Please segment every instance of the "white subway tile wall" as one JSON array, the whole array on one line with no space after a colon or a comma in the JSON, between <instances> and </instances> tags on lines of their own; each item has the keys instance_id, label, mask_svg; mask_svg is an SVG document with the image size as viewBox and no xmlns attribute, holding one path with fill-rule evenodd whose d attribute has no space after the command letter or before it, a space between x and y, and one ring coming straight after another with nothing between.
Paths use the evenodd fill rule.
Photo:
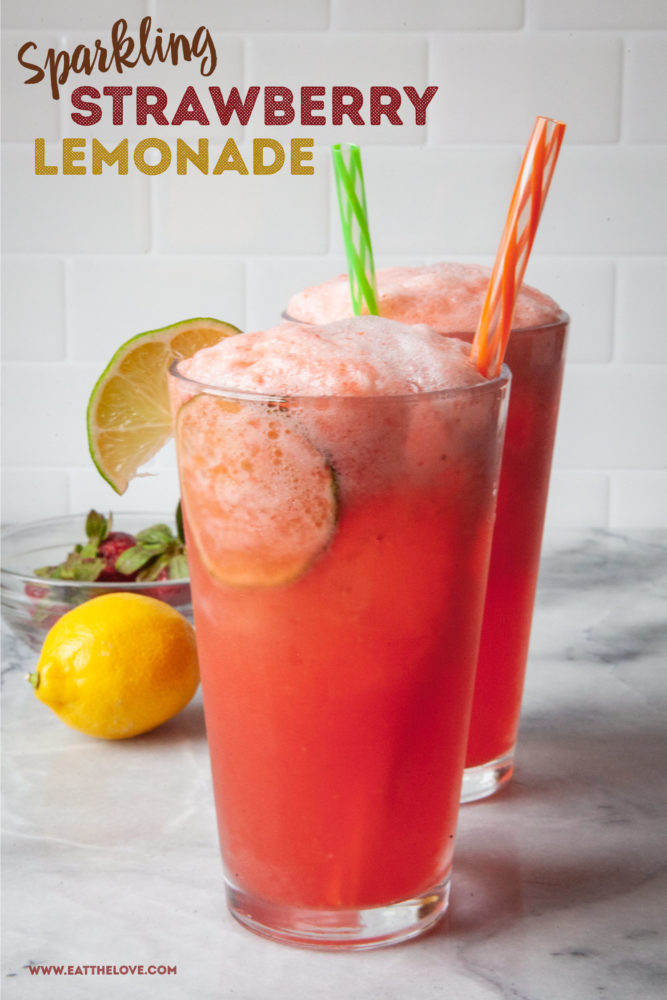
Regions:
<instances>
[{"instance_id":1,"label":"white subway tile wall","mask_svg":"<svg viewBox=\"0 0 667 1000\"><path fill-rule=\"evenodd\" d=\"M402 28L410 30L433 31L458 29L469 30L498 29L503 30L522 28L524 19L523 0L423 0L386 0L380 4L375 0L333 0L333 27L349 30L395 30Z\"/></svg>"},{"instance_id":2,"label":"white subway tile wall","mask_svg":"<svg viewBox=\"0 0 667 1000\"><path fill-rule=\"evenodd\" d=\"M601 529L667 527L667 116L667 4L662 0L383 0L191 0L126 0L121 11L134 35L146 15L156 27L189 35L204 24L213 35L219 62L213 77L201 77L193 64L143 66L124 74L69 76L59 101L51 100L47 81L28 87L16 54L24 41L34 41L41 64L48 49L109 43L112 18L103 0L4 0L2 16L3 258L2 262L3 424L2 520L7 522L89 509L171 510L179 490L172 448L165 449L119 499L100 477L88 457L84 414L90 388L118 345L135 333L195 315L216 315L246 329L277 322L291 292L345 270L328 146L336 140L361 143L377 266L448 258L492 262L523 147L537 113L564 119L569 128L525 280L552 294L573 317L546 529L590 526ZM265 126L259 109L247 127L220 124L207 88L286 87L323 86L325 125L300 125L298 118L289 126ZM169 124L137 125L135 90L125 98L125 126L111 125L109 97L101 98L102 122L88 129L72 122L71 92L82 83L99 87L149 85L167 91ZM185 178L172 167L156 177L134 170L131 153L140 137L165 139L173 149L177 135L196 149L199 138L209 139L209 174L191 164ZM289 165L290 138L314 137L312 175L254 175L252 139L264 137L284 142ZM405 97L399 112L403 125L370 124L369 89L438 86L422 127ZM126 177L111 168L93 176L89 144L93 135L107 146L129 137L131 166ZM332 86L356 87L364 94L363 125L331 126ZM211 126L170 123L189 84L195 86ZM81 149L86 176L62 176L63 137L88 139ZM236 142L249 173L211 172L229 138ZM36 176L34 141L43 137L45 161L59 174Z\"/></svg>"},{"instance_id":3,"label":"white subway tile wall","mask_svg":"<svg viewBox=\"0 0 667 1000\"><path fill-rule=\"evenodd\" d=\"M122 341L130 319L137 331L157 329L174 322L174 318L217 316L222 299L225 303L225 319L240 329L245 329L245 280L243 263L232 258L179 256L89 255L71 259L67 276L67 291L69 306L68 329L68 350L73 358L98 363L100 358L111 357ZM108 289L111 294L105 298L105 310L99 310L100 288Z\"/></svg>"},{"instance_id":4,"label":"white subway tile wall","mask_svg":"<svg viewBox=\"0 0 667 1000\"><path fill-rule=\"evenodd\" d=\"M3 254L76 254L149 252L151 242L150 179L138 171L121 178L110 173L94 176L89 167L86 176L62 174L62 145L55 143L45 145L45 163L60 170L58 174L34 176L34 149L31 144L2 144L2 190ZM110 290L100 287L100 296Z\"/></svg>"},{"instance_id":5,"label":"white subway tile wall","mask_svg":"<svg viewBox=\"0 0 667 1000\"><path fill-rule=\"evenodd\" d=\"M453 143L512 143L518 145L525 143L526 122L532 120L536 106L542 109L539 113L568 122L567 143L610 143L619 139L622 57L622 39L612 34L547 32L528 35L524 32L440 33L432 39L431 73L442 86L441 111L432 128L434 142L445 147Z\"/></svg>"},{"instance_id":6,"label":"white subway tile wall","mask_svg":"<svg viewBox=\"0 0 667 1000\"><path fill-rule=\"evenodd\" d=\"M2 88L0 93L2 117L2 135L5 142L30 142L33 136L43 137L47 142L58 139L60 131L61 109L56 101L45 99L43 88L35 86L24 86L23 82L28 74L16 57L19 50L27 39L22 32L3 30L1 45L2 60L1 73ZM31 38L39 47L40 51L46 51L53 46L57 51L61 48L59 36L54 32L31 32Z\"/></svg>"},{"instance_id":7,"label":"white subway tile wall","mask_svg":"<svg viewBox=\"0 0 667 1000\"><path fill-rule=\"evenodd\" d=\"M2 28L29 29L52 29L63 30L67 28L104 30L109 27L109 5L103 0L55 0L47 4L42 0L2 0ZM148 5L151 0L123 0L121 15L131 23L136 22L149 13ZM31 31L30 38L35 34Z\"/></svg>"}]
</instances>

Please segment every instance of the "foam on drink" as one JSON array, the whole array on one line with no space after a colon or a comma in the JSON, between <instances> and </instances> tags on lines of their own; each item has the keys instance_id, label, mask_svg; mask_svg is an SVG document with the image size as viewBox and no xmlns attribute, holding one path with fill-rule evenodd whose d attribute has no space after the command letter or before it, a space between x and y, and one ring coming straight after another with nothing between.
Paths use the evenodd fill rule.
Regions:
<instances>
[{"instance_id":1,"label":"foam on drink","mask_svg":"<svg viewBox=\"0 0 667 1000\"><path fill-rule=\"evenodd\" d=\"M179 371L190 379L238 391L298 395L382 395L420 392L473 385L484 381L469 358L467 348L458 341L444 339L426 325L404 325L386 318L365 316L345 319L325 325L305 326L289 322L268 329L225 339L179 364Z\"/></svg>"},{"instance_id":2,"label":"foam on drink","mask_svg":"<svg viewBox=\"0 0 667 1000\"><path fill-rule=\"evenodd\" d=\"M319 327L285 322L269 329L226 338L177 363L170 383L175 435L180 444L182 467L188 468L183 493L184 509L197 512L201 549L206 555L220 548L218 578L237 585L298 575L311 558L324 550L334 530L339 504L345 509L408 486L440 496L458 492L463 481L474 483L478 466L492 467L488 452L496 449L497 406L489 403L497 388L478 371L463 340L445 337L424 324L410 326L375 316L357 316ZM206 525L218 525L210 538Z\"/></svg>"},{"instance_id":3,"label":"foam on drink","mask_svg":"<svg viewBox=\"0 0 667 1000\"><path fill-rule=\"evenodd\" d=\"M378 270L376 274L379 310L382 316L406 323L425 323L441 332L450 333L474 331L478 322L491 273L490 269L479 265L450 262L441 262L423 267L395 267ZM286 312L291 319L306 323L329 323L352 314L352 306L347 275L342 274L326 282L296 293L289 301ZM513 322L514 328L531 327L556 320L562 311L551 297L524 283L517 297Z\"/></svg>"}]
</instances>

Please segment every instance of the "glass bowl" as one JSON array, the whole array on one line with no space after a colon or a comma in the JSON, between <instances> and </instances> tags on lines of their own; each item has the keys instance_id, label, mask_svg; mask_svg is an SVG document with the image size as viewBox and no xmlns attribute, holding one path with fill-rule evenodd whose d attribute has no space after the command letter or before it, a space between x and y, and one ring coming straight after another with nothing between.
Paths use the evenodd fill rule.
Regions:
<instances>
[{"instance_id":1,"label":"glass bowl","mask_svg":"<svg viewBox=\"0 0 667 1000\"><path fill-rule=\"evenodd\" d=\"M172 580L113 582L90 582L45 579L34 574L36 568L60 563L76 545L85 542L85 513L7 527L2 532L0 600L3 619L15 634L27 642L30 647L39 651L50 628L65 612L93 597L120 591L142 594L166 601L192 622L192 608L189 580ZM142 512L122 512L113 514L113 530L133 534L156 523L173 524L173 514Z\"/></svg>"}]
</instances>

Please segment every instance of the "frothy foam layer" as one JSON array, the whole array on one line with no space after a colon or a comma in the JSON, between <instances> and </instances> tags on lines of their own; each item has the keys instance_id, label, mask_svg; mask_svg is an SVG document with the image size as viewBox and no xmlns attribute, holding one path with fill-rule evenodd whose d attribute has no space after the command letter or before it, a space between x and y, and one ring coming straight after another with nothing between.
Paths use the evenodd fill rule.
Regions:
<instances>
[{"instance_id":1,"label":"frothy foam layer","mask_svg":"<svg viewBox=\"0 0 667 1000\"><path fill-rule=\"evenodd\" d=\"M395 267L380 270L376 273L379 310L382 316L406 323L424 323L444 333L473 332L477 326L491 273L490 269L478 265L443 262L419 268ZM290 300L286 311L291 319L308 323L328 323L350 316L353 312L347 275L343 274L329 281L297 293ZM547 295L529 286L523 285L516 302L513 325L516 329L539 325L556 320L561 311L557 303Z\"/></svg>"},{"instance_id":2,"label":"frothy foam layer","mask_svg":"<svg viewBox=\"0 0 667 1000\"><path fill-rule=\"evenodd\" d=\"M444 338L426 325L407 326L383 317L365 316L346 319L323 326L304 326L294 323L283 323L267 330L226 338L179 364L179 371L189 379L226 389L250 392L312 396L348 395L355 396L394 395L470 386L484 381L469 358L469 348L460 341Z\"/></svg>"}]
</instances>

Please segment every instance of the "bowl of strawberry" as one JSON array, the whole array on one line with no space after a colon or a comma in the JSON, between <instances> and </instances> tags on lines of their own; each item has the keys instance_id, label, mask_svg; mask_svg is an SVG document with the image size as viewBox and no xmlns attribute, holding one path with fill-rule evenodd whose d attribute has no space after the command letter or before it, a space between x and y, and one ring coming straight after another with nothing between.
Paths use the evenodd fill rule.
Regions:
<instances>
[{"instance_id":1,"label":"bowl of strawberry","mask_svg":"<svg viewBox=\"0 0 667 1000\"><path fill-rule=\"evenodd\" d=\"M192 610L186 553L179 510L172 528L169 515L125 512L105 515L92 510L86 515L73 515L5 528L2 533L1 600L3 618L10 628L36 650L40 649L49 630L65 612L93 597L115 591L129 591L150 596L169 603L192 621Z\"/></svg>"}]
</instances>

